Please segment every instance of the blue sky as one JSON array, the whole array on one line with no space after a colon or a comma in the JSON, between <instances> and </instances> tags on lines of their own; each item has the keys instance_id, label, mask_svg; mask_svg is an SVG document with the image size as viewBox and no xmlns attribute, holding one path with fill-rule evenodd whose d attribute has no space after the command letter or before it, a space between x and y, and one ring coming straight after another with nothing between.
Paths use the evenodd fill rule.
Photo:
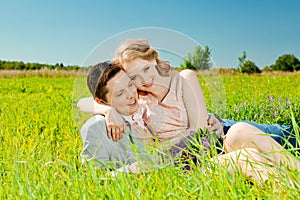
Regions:
<instances>
[{"instance_id":1,"label":"blue sky","mask_svg":"<svg viewBox=\"0 0 300 200\"><path fill-rule=\"evenodd\" d=\"M245 50L248 58L261 68L273 64L280 55L288 53L300 58L300 0L216 0L206 1L202 0L194 1L188 0L184 1L168 0L162 1L154 0L150 1L134 0L123 1L105 0L100 1L84 0L53 0L49 1L27 0L1 0L0 5L0 60L7 60L53 64L60 63L67 65L80 65L87 64L86 60L93 51L98 48L106 41L123 32L135 30L136 28L151 27L160 27L183 35L198 42L202 46L207 45L211 50L213 60L216 66L227 67L236 67L238 63L238 58ZM178 65L174 58L170 58L172 65ZM168 39L168 35L161 35L160 40ZM184 41L173 41L185 46ZM101 57L109 59L110 53ZM142 34L140 38L146 36Z\"/></svg>"}]
</instances>

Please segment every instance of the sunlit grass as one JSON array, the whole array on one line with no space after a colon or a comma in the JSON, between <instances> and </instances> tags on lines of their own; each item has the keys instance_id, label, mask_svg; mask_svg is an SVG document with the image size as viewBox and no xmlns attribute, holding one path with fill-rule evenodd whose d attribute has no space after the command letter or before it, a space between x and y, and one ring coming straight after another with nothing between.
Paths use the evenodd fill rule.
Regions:
<instances>
[{"instance_id":1,"label":"sunlit grass","mask_svg":"<svg viewBox=\"0 0 300 200\"><path fill-rule=\"evenodd\" d=\"M191 171L184 171L177 167L169 166L149 173L133 174L121 174L115 177L96 168L90 163L82 164L79 156L82 150L82 144L80 139L78 122L74 121L74 107L75 103L73 98L74 78L57 78L47 79L34 77L32 78L0 79L0 183L0 199L256 199L298 199L300 193L293 183L300 183L299 173L285 168L281 172L280 177L276 176L272 177L266 182L262 184L253 181L251 182L239 173L231 177L222 166L217 166L208 171L209 161L205 161L202 167L196 167ZM299 75L277 76L233 76L222 77L226 93L226 106L225 117L236 119L248 119L259 122L270 123L282 122L287 124L293 123L299 141L299 118L300 114L299 95ZM283 111L279 105L278 98L280 98ZM209 98L204 85L205 97ZM272 96L274 101L267 99ZM272 112L277 115L272 117ZM289 102L290 108L286 107ZM265 115L261 117L263 111Z\"/></svg>"}]
</instances>

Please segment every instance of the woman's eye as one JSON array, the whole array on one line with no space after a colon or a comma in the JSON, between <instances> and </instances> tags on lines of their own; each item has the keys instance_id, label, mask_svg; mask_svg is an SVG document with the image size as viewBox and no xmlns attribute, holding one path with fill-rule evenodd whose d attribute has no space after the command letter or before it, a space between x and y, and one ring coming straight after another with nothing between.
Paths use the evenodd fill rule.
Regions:
<instances>
[{"instance_id":1,"label":"woman's eye","mask_svg":"<svg viewBox=\"0 0 300 200\"><path fill-rule=\"evenodd\" d=\"M124 92L121 92L117 93L117 96L121 96L123 93Z\"/></svg>"},{"instance_id":2,"label":"woman's eye","mask_svg":"<svg viewBox=\"0 0 300 200\"><path fill-rule=\"evenodd\" d=\"M135 80L136 78L136 76L134 76L130 77L131 80Z\"/></svg>"},{"instance_id":3,"label":"woman's eye","mask_svg":"<svg viewBox=\"0 0 300 200\"><path fill-rule=\"evenodd\" d=\"M148 71L150 67L145 67L144 70L144 72L147 72Z\"/></svg>"}]
</instances>

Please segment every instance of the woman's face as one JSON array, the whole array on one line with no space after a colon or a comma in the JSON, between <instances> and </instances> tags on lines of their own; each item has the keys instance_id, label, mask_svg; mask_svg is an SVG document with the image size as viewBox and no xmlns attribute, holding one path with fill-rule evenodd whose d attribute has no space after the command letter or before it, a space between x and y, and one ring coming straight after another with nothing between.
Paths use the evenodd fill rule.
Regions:
<instances>
[{"instance_id":1,"label":"woman's face","mask_svg":"<svg viewBox=\"0 0 300 200\"><path fill-rule=\"evenodd\" d=\"M117 111L123 115L130 115L137 111L138 107L137 98L137 90L135 86L124 71L121 70L120 72L107 82L107 86L108 92L106 96L108 101L107 103L111 106L115 108Z\"/></svg>"},{"instance_id":2,"label":"woman's face","mask_svg":"<svg viewBox=\"0 0 300 200\"><path fill-rule=\"evenodd\" d=\"M137 58L129 62L123 64L123 66L125 70L129 77L137 88L140 90L149 92L153 91L154 87L157 83L157 79L159 75L156 68L157 63L156 60L149 60L151 61L140 59L141 58Z\"/></svg>"}]
</instances>

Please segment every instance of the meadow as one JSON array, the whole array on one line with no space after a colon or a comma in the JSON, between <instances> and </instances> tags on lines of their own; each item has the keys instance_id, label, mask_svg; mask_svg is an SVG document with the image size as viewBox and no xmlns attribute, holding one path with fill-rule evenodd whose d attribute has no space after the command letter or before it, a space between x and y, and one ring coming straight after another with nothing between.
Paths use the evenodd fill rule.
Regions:
<instances>
[{"instance_id":1,"label":"meadow","mask_svg":"<svg viewBox=\"0 0 300 200\"><path fill-rule=\"evenodd\" d=\"M262 184L250 182L240 174L231 177L222 167L213 169L211 173L204 173L203 168L196 168L192 171L184 171L177 167L169 166L162 169L147 173L135 174L123 174L113 177L88 163L81 164L80 154L82 147L79 130L83 122L90 116L79 113L76 107L77 100L81 97L88 95L84 78L67 77L63 78L46 78L34 76L21 78L0 78L0 182L0 199L299 199L300 191L291 182L299 183L300 179L294 171L284 169L280 179L274 177ZM199 75L199 80L202 86L210 113L218 113L222 117L237 120L249 120L261 123L270 123L293 124L295 131L299 134L300 110L300 73L288 73L284 74L246 75L229 75L219 76L216 80L208 75ZM210 91L214 85L219 88L215 91ZM215 94L222 91L219 96Z\"/></svg>"}]
</instances>

